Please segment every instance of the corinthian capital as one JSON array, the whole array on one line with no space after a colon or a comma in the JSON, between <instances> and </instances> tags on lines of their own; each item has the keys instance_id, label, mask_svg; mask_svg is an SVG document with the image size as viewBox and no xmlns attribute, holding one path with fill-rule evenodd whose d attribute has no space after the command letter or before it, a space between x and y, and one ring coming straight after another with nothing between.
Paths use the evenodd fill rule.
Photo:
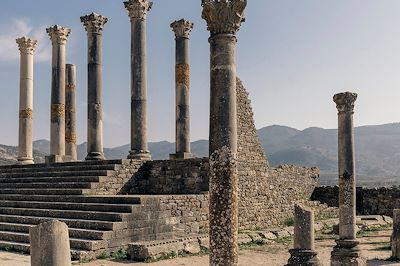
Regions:
<instances>
[{"instance_id":1,"label":"corinthian capital","mask_svg":"<svg viewBox=\"0 0 400 266\"><path fill-rule=\"evenodd\" d=\"M202 17L206 21L208 26L207 28L211 33L212 35L216 34L227 33L234 34L239 30L241 23L245 21L244 10L247 4L247 0L202 0L202 4L203 8Z\"/></svg>"},{"instance_id":2,"label":"corinthian capital","mask_svg":"<svg viewBox=\"0 0 400 266\"><path fill-rule=\"evenodd\" d=\"M335 94L333 98L333 100L336 104L337 109L339 113L345 113L349 112L353 113L354 111L354 104L357 98L357 93L345 92L343 93Z\"/></svg>"},{"instance_id":3,"label":"corinthian capital","mask_svg":"<svg viewBox=\"0 0 400 266\"><path fill-rule=\"evenodd\" d=\"M18 45L19 49L22 54L28 54L33 55L37 45L37 40L32 39L25 36L17 39L16 38L16 42Z\"/></svg>"},{"instance_id":4,"label":"corinthian capital","mask_svg":"<svg viewBox=\"0 0 400 266\"><path fill-rule=\"evenodd\" d=\"M180 37L185 38L189 38L189 35L192 29L194 24L192 22L182 19L178 21L174 21L174 22L170 24L170 26L174 32L176 37L178 38Z\"/></svg>"},{"instance_id":5,"label":"corinthian capital","mask_svg":"<svg viewBox=\"0 0 400 266\"><path fill-rule=\"evenodd\" d=\"M146 19L148 11L150 10L153 4L154 3L147 0L129 0L124 2L125 7L128 11L129 12L129 16L131 19L138 18L144 20Z\"/></svg>"},{"instance_id":6,"label":"corinthian capital","mask_svg":"<svg viewBox=\"0 0 400 266\"><path fill-rule=\"evenodd\" d=\"M68 38L71 31L69 28L64 27L57 25L54 26L46 29L46 31L49 35L52 42L55 43L62 45L66 44L66 42Z\"/></svg>"},{"instance_id":7,"label":"corinthian capital","mask_svg":"<svg viewBox=\"0 0 400 266\"><path fill-rule=\"evenodd\" d=\"M80 17L80 19L84 26L87 33L101 33L103 29L105 24L108 22L108 18L104 16L95 13L91 13L84 16Z\"/></svg>"}]
</instances>

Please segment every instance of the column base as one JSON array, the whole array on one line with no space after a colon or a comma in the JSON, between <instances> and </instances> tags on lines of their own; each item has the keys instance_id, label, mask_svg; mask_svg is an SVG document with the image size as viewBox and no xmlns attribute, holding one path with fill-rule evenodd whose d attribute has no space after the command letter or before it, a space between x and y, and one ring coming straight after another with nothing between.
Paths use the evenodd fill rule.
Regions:
<instances>
[{"instance_id":1,"label":"column base","mask_svg":"<svg viewBox=\"0 0 400 266\"><path fill-rule=\"evenodd\" d=\"M92 152L88 153L88 154L85 159L87 161L97 161L104 160L106 159L103 152Z\"/></svg>"},{"instance_id":2,"label":"column base","mask_svg":"<svg viewBox=\"0 0 400 266\"><path fill-rule=\"evenodd\" d=\"M33 158L25 157L20 157L16 160L18 160L17 164L22 165L34 164Z\"/></svg>"},{"instance_id":3,"label":"column base","mask_svg":"<svg viewBox=\"0 0 400 266\"><path fill-rule=\"evenodd\" d=\"M180 153L170 154L169 156L170 160L179 159L189 159L197 157L194 155L196 154L184 152L178 152Z\"/></svg>"},{"instance_id":4,"label":"column base","mask_svg":"<svg viewBox=\"0 0 400 266\"><path fill-rule=\"evenodd\" d=\"M300 265L307 266L322 266L322 265L317 256L317 252L313 250L295 249L290 249L289 252L291 255L286 266L296 266Z\"/></svg>"},{"instance_id":5,"label":"column base","mask_svg":"<svg viewBox=\"0 0 400 266\"><path fill-rule=\"evenodd\" d=\"M50 156L45 156L45 163L48 164L56 163L71 162L71 156L61 155L48 155Z\"/></svg>"},{"instance_id":6,"label":"column base","mask_svg":"<svg viewBox=\"0 0 400 266\"><path fill-rule=\"evenodd\" d=\"M361 257L361 252L358 246L360 242L356 239L340 239L336 241L337 245L333 249L331 253L331 266L366 266L367 264L365 259Z\"/></svg>"},{"instance_id":7,"label":"column base","mask_svg":"<svg viewBox=\"0 0 400 266\"><path fill-rule=\"evenodd\" d=\"M127 159L144 160L151 160L151 155L149 151L144 151L140 150L140 151L135 150L131 150L130 152L129 150L129 156L128 154Z\"/></svg>"}]
</instances>

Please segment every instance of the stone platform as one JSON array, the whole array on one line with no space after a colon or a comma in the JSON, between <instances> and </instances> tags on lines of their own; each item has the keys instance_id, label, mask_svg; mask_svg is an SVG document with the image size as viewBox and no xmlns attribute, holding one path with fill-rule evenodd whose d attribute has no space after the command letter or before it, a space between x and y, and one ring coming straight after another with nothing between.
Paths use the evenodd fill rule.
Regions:
<instances>
[{"instance_id":1,"label":"stone platform","mask_svg":"<svg viewBox=\"0 0 400 266\"><path fill-rule=\"evenodd\" d=\"M141 165L141 161L121 160L61 163L48 165L44 164L28 165L0 166L0 247L7 250L29 252L29 228L44 221L56 219L66 223L69 227L70 243L74 260L86 257L93 257L99 254L125 248L130 242L172 238L172 227L169 220L171 211L161 211L158 196L137 196L97 195L110 193L116 194L121 191L125 180L116 176L121 177L121 171L128 172L127 168L135 170L135 165Z\"/></svg>"}]
</instances>

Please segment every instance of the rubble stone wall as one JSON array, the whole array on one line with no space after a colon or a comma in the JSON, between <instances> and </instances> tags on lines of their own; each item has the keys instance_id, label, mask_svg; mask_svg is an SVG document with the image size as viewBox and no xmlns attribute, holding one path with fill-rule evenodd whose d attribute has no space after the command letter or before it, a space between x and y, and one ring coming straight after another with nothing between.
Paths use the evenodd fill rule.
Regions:
<instances>
[{"instance_id":1,"label":"rubble stone wall","mask_svg":"<svg viewBox=\"0 0 400 266\"><path fill-rule=\"evenodd\" d=\"M396 202L400 199L400 187L385 187L375 188L357 187L357 213L361 215L383 215L392 216L394 207L395 209L400 207ZM317 187L314 191L312 195L312 200L321 201L319 202L325 203L329 206L334 207L338 207L338 186L324 186L322 187Z\"/></svg>"}]
</instances>

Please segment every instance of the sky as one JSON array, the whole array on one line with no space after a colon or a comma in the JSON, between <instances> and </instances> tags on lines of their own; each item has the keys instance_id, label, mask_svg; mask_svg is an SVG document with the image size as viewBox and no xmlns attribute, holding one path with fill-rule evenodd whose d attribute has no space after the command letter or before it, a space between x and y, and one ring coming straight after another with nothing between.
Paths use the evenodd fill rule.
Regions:
<instances>
[{"instance_id":1,"label":"sky","mask_svg":"<svg viewBox=\"0 0 400 266\"><path fill-rule=\"evenodd\" d=\"M336 92L353 91L359 94L355 110L355 125L383 124L400 121L400 1L390 0L248 0L246 19L237 35L237 72L250 94L257 128L278 124L303 129L313 126L328 128L337 128L337 113L332 98ZM16 145L18 140L19 53L15 39L25 35L36 38L39 44L34 57L34 139L50 139L51 44L44 28L57 24L71 28L72 32L67 44L67 62L77 64L77 80L78 143L86 141L87 93L87 42L86 33L79 18L88 13L95 12L110 18L103 31L103 97L104 141L106 147L113 147L130 143L130 20L121 0L1 0L0 25L0 144ZM201 0L153 0L154 4L147 18L149 141L174 140L175 128L175 83L174 78L175 40L169 23L184 18L194 22L194 28L190 36L191 99L191 139L208 139L209 99L209 36L205 21L201 19Z\"/></svg>"}]
</instances>

